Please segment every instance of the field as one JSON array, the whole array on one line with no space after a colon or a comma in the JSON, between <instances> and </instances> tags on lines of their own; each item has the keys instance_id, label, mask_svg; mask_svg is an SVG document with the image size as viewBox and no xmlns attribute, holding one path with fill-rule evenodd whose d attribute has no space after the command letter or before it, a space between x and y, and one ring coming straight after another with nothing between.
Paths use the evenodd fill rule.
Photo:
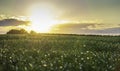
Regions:
<instances>
[{"instance_id":1,"label":"field","mask_svg":"<svg viewBox=\"0 0 120 71\"><path fill-rule=\"evenodd\" d=\"M0 71L120 71L120 36L97 36L71 35L54 35L46 34L42 34L40 35L0 35Z\"/></svg>"}]
</instances>

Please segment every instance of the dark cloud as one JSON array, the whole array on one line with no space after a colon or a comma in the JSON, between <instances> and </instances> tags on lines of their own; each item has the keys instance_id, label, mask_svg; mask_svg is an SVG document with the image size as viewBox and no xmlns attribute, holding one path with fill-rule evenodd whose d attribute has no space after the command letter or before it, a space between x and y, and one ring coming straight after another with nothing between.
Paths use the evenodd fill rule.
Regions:
<instances>
[{"instance_id":1,"label":"dark cloud","mask_svg":"<svg viewBox=\"0 0 120 71\"><path fill-rule=\"evenodd\" d=\"M114 35L120 35L120 30L119 32L120 28L120 27L115 27L117 28L110 28L98 30L85 30L84 34L100 34L101 36L101 34Z\"/></svg>"},{"instance_id":2,"label":"dark cloud","mask_svg":"<svg viewBox=\"0 0 120 71\"><path fill-rule=\"evenodd\" d=\"M88 30L87 33L92 34L103 34L116 35L120 35L120 27L117 27L113 28L109 28L98 30Z\"/></svg>"},{"instance_id":3,"label":"dark cloud","mask_svg":"<svg viewBox=\"0 0 120 71\"><path fill-rule=\"evenodd\" d=\"M22 21L15 19L3 19L5 20L0 20L0 26L15 26L24 25L28 25L30 23L27 21Z\"/></svg>"}]
</instances>

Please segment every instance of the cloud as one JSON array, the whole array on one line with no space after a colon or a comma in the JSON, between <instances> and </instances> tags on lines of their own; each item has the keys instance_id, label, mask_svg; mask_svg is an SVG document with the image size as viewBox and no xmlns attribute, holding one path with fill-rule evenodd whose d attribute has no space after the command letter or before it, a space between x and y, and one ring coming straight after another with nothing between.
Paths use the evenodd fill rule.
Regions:
<instances>
[{"instance_id":1,"label":"cloud","mask_svg":"<svg viewBox=\"0 0 120 71\"><path fill-rule=\"evenodd\" d=\"M116 27L114 28L110 28L98 30L87 30L87 32L85 33L92 34L102 34L115 35L120 35L120 30L119 32L120 28L120 27Z\"/></svg>"},{"instance_id":2,"label":"cloud","mask_svg":"<svg viewBox=\"0 0 120 71\"><path fill-rule=\"evenodd\" d=\"M23 15L24 16L28 16L30 12L29 10L32 6L33 5L40 4L41 6L42 2L44 5L44 3L49 4L55 7L56 8L55 12L58 13L58 19L63 20L81 21L84 20L94 20L96 19L101 20L102 18L104 24L105 23L119 23L120 17L120 13L119 15L120 9L119 10L120 4L120 0L0 0L0 12L1 14L5 13L4 14L21 16ZM60 16L59 14L60 11Z\"/></svg>"},{"instance_id":3,"label":"cloud","mask_svg":"<svg viewBox=\"0 0 120 71\"><path fill-rule=\"evenodd\" d=\"M103 20L103 23L119 23L120 17L120 13L119 15L120 9L119 10L120 5L120 3L119 5L120 1L118 0L53 0L52 2L54 3L59 10L59 11L63 11L63 13L60 17L60 19L69 20L78 21L87 20L85 21L89 20L93 20L97 19L99 20Z\"/></svg>"},{"instance_id":4,"label":"cloud","mask_svg":"<svg viewBox=\"0 0 120 71\"><path fill-rule=\"evenodd\" d=\"M90 23L80 23L78 24L61 24L54 26L52 30L51 30L54 34L54 32L59 33L65 33L72 34L70 33L75 34L120 34L120 30L119 32L120 28L119 24L117 25L107 24L109 25L104 24Z\"/></svg>"},{"instance_id":5,"label":"cloud","mask_svg":"<svg viewBox=\"0 0 120 71\"><path fill-rule=\"evenodd\" d=\"M84 24L86 23L78 24L74 24L70 23L72 24L68 23L70 24L60 24L53 27L53 28L57 28L61 29L59 28L66 29L71 29L75 28L82 29L88 29L89 26L94 27L95 27L95 24L90 23L92 24Z\"/></svg>"},{"instance_id":6,"label":"cloud","mask_svg":"<svg viewBox=\"0 0 120 71\"><path fill-rule=\"evenodd\" d=\"M30 23L27 21L23 21L15 19L2 19L4 20L0 20L0 26L15 26L24 25L28 25Z\"/></svg>"}]
</instances>

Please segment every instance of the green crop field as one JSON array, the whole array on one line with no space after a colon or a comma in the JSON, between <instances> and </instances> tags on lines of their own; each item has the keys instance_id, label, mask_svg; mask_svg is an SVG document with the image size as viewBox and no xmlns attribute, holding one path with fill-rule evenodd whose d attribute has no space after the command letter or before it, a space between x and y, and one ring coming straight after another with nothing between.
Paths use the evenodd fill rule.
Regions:
<instances>
[{"instance_id":1,"label":"green crop field","mask_svg":"<svg viewBox=\"0 0 120 71\"><path fill-rule=\"evenodd\" d=\"M96 36L70 35L56 35L45 34L41 35L0 35L0 71L120 71L120 36Z\"/></svg>"}]
</instances>

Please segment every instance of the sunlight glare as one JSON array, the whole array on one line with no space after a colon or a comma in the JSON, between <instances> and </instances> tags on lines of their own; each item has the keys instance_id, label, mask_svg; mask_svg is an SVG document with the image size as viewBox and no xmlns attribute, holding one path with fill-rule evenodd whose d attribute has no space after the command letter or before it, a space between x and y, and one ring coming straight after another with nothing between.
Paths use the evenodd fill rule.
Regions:
<instances>
[{"instance_id":1,"label":"sunlight glare","mask_svg":"<svg viewBox=\"0 0 120 71\"><path fill-rule=\"evenodd\" d=\"M55 12L54 14L55 9L53 10L54 9L48 6L33 6L32 9L30 18L31 22L31 28L30 26L31 30L37 31L35 32L40 32L44 33L49 32L49 31L54 24L58 23L57 19L56 21L55 18Z\"/></svg>"}]
</instances>

